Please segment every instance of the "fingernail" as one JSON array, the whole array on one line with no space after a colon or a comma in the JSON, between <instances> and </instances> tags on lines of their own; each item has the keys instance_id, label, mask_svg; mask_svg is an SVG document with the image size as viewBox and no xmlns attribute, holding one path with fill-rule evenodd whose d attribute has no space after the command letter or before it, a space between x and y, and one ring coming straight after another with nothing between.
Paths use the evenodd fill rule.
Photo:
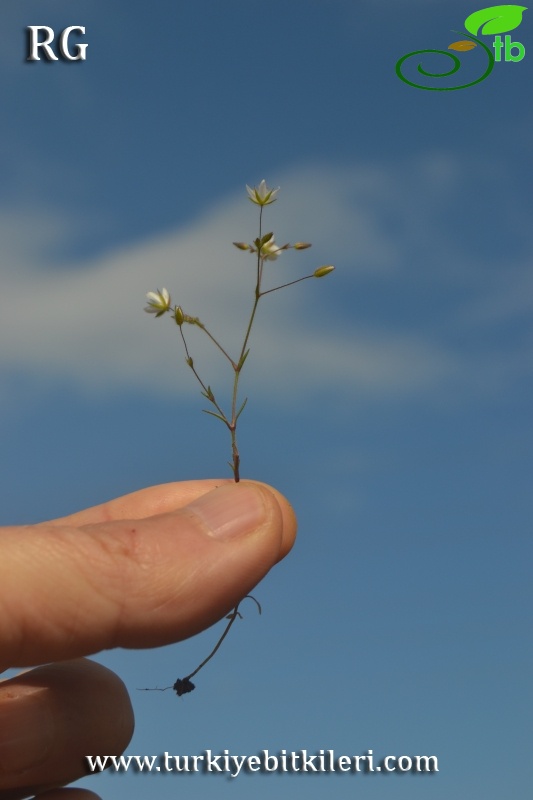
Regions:
<instances>
[{"instance_id":1,"label":"fingernail","mask_svg":"<svg viewBox=\"0 0 533 800\"><path fill-rule=\"evenodd\" d=\"M40 764L47 758L54 740L53 721L49 705L45 696L46 691L39 687L20 686L15 689L4 686L1 691L0 704L0 774L20 774Z\"/></svg>"},{"instance_id":2,"label":"fingernail","mask_svg":"<svg viewBox=\"0 0 533 800\"><path fill-rule=\"evenodd\" d=\"M267 514L262 492L258 489L248 484L239 483L220 487L206 494L191 503L188 507L194 514L200 518L207 529L208 534L219 539L230 539L244 536L252 532L265 522Z\"/></svg>"}]
</instances>

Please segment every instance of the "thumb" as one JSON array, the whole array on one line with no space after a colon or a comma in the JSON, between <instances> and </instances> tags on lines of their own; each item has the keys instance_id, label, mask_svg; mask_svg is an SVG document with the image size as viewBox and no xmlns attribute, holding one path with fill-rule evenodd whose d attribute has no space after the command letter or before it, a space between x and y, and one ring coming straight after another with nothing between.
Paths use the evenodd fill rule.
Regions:
<instances>
[{"instance_id":1,"label":"thumb","mask_svg":"<svg viewBox=\"0 0 533 800\"><path fill-rule=\"evenodd\" d=\"M260 484L243 482L218 487L175 511L139 519L107 521L80 526L53 524L4 530L0 536L2 555L0 563L0 648L3 662L0 667L34 664L76 657L118 646L135 648L158 646L187 638L212 624L233 608L292 546L297 522L288 503L277 493Z\"/></svg>"}]
</instances>

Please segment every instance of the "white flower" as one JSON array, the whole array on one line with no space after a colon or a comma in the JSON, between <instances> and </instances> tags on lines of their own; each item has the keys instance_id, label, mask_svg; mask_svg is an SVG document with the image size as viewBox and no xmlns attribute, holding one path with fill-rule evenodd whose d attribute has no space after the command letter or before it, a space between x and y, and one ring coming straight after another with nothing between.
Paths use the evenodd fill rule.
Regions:
<instances>
[{"instance_id":1,"label":"white flower","mask_svg":"<svg viewBox=\"0 0 533 800\"><path fill-rule=\"evenodd\" d=\"M262 180L258 187L251 188L250 186L246 185L246 187L250 200L257 205L262 206L273 203L276 199L275 195L276 195L280 187L276 189L269 189L266 184L266 180Z\"/></svg>"},{"instance_id":2,"label":"white flower","mask_svg":"<svg viewBox=\"0 0 533 800\"><path fill-rule=\"evenodd\" d=\"M160 291L158 290L155 292L148 292L146 296L148 303L144 310L148 313L156 314L156 317L160 316L168 311L170 307L171 300L168 289L164 288Z\"/></svg>"},{"instance_id":3,"label":"white flower","mask_svg":"<svg viewBox=\"0 0 533 800\"><path fill-rule=\"evenodd\" d=\"M261 246L260 250L260 254L263 259L273 261L277 259L280 254L281 250L275 242L274 235L268 241Z\"/></svg>"}]
</instances>

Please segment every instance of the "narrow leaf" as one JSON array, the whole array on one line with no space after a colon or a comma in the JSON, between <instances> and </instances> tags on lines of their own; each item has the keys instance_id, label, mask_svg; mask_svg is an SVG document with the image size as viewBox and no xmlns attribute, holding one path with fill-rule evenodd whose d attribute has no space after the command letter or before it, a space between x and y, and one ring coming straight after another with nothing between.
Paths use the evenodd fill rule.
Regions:
<instances>
[{"instance_id":1,"label":"narrow leaf","mask_svg":"<svg viewBox=\"0 0 533 800\"><path fill-rule=\"evenodd\" d=\"M245 407L248 400L248 398L245 398L239 410L236 415L236 420L238 419Z\"/></svg>"},{"instance_id":2,"label":"narrow leaf","mask_svg":"<svg viewBox=\"0 0 533 800\"><path fill-rule=\"evenodd\" d=\"M238 365L238 369L241 370L247 358L250 351L250 348L248 348L246 352L245 352Z\"/></svg>"},{"instance_id":3,"label":"narrow leaf","mask_svg":"<svg viewBox=\"0 0 533 800\"><path fill-rule=\"evenodd\" d=\"M227 425L227 421L220 414L210 411L211 410L202 409L203 413L213 416L220 420L225 424Z\"/></svg>"}]
</instances>

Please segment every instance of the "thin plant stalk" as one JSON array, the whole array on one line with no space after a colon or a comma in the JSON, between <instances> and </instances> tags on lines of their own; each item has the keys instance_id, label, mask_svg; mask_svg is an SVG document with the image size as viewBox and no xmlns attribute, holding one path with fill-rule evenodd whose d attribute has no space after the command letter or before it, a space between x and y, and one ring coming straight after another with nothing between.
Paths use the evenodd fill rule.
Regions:
<instances>
[{"instance_id":1,"label":"thin plant stalk","mask_svg":"<svg viewBox=\"0 0 533 800\"><path fill-rule=\"evenodd\" d=\"M257 254L256 279L253 302L238 359L234 361L226 350L199 319L185 314L180 306L171 307L170 296L167 290L147 293L148 304L145 310L159 317L168 312L172 312L176 323L179 327L187 363L201 387L202 396L214 406L215 411L204 409L204 412L222 421L230 432L232 460L229 464L236 484L240 481L240 456L237 439L237 430L239 418L247 402L247 398L239 405L239 383L243 368L249 353L249 342L260 299L266 295L313 277L320 278L328 274L335 268L331 265L319 267L311 274L263 291L262 287L263 273L266 260L274 260L281 252L289 249L302 250L312 246L308 243L300 242L293 245L286 244L278 248L275 243L273 233L263 235L263 207L275 201L278 189L269 189L263 180L258 187L251 188L247 186L248 198L259 207L259 235L252 245L244 243L234 243L238 249ZM183 328L184 323L199 327L208 337L231 365L233 372L230 413L228 416L215 397L210 385L206 383L200 375L190 354ZM191 680L214 656L227 636L237 617L241 617L238 603L227 618L229 621L213 650L196 669L183 679L178 679L174 685L160 691L173 688L179 696L191 691L195 688ZM251 596L247 596L255 601L261 614L261 605Z\"/></svg>"}]
</instances>

